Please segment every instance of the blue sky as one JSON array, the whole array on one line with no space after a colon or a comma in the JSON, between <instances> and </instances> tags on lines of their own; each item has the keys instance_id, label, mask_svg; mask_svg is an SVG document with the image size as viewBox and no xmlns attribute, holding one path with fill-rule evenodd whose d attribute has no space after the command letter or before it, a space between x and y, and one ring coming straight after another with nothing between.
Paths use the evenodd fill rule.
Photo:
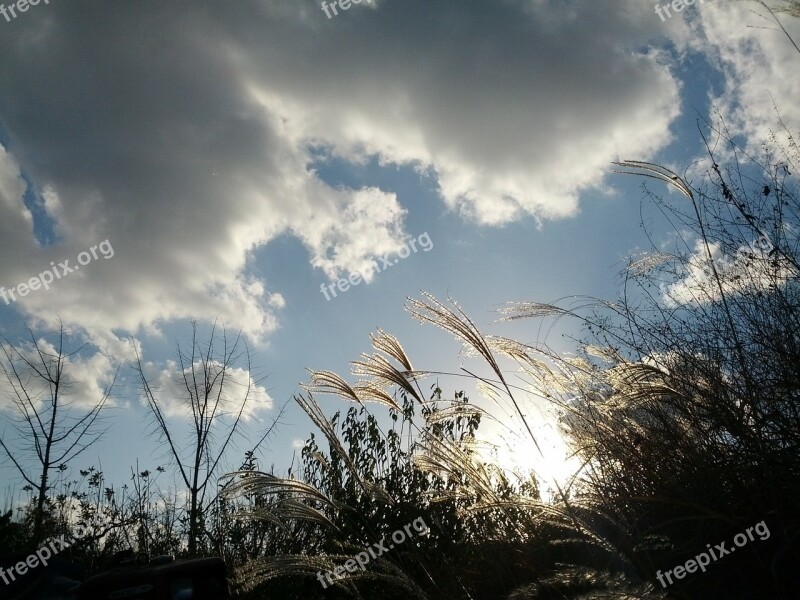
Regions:
<instances>
[{"instance_id":1,"label":"blue sky","mask_svg":"<svg viewBox=\"0 0 800 600\"><path fill-rule=\"evenodd\" d=\"M281 0L101 3L43 3L0 26L0 286L7 290L101 242L113 244L113 258L100 257L52 285L0 306L0 333L19 344L27 321L39 335L51 331L59 317L74 334L74 341L91 343L74 363L75 397L86 402L121 368L105 437L72 465L100 465L111 483L122 485L136 462L150 468L167 462L147 434L147 419L131 364L134 342L153 377L179 375L171 365L177 340L189 344L191 318L200 322L201 340L215 320L247 341L260 391L247 432L252 441L307 379L306 367L348 373L348 363L369 350L369 335L379 327L397 336L419 368L454 372L463 364L458 345L443 332L416 323L403 308L405 298L425 290L440 298L452 295L480 326L523 341L540 339L535 323L494 324L496 310L508 301L551 301L576 294L614 299L625 257L650 247L641 220L656 243L667 243L670 233L642 199L641 180L608 174L611 161L630 158L667 164L680 171L703 154L696 119L713 117L712 106L752 149L777 125L770 93L790 128L798 125L799 62L787 40L759 15L757 2L706 3L661 21L650 4L632 0L383 0L356 5L329 20L315 1ZM259 457L262 467L287 468L296 445L314 429L302 411L290 404L279 430ZM433 243L327 302L319 287L362 270L379 255L396 257L405 240L427 233ZM0 382L0 433L13 441L8 386ZM9 462L0 463L0 489L18 489L20 481ZM560 351L571 349L561 334L579 334L563 322L546 340ZM233 467L251 442L242 438L229 460ZM327 414L348 407L339 400L323 398ZM797 20L781 17L789 31L798 34Z\"/></svg>"}]
</instances>

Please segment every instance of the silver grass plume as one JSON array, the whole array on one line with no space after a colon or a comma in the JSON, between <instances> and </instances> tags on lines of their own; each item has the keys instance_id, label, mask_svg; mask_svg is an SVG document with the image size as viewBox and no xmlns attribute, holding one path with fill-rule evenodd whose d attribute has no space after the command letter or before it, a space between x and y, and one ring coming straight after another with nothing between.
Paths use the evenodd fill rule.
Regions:
<instances>
[{"instance_id":1,"label":"silver grass plume","mask_svg":"<svg viewBox=\"0 0 800 600\"><path fill-rule=\"evenodd\" d=\"M611 170L615 173L649 177L662 181L674 187L691 200L694 200L692 191L688 184L675 173L671 170L657 164L644 161L628 160L611 163L627 169L638 169L638 171L625 171Z\"/></svg>"}]
</instances>

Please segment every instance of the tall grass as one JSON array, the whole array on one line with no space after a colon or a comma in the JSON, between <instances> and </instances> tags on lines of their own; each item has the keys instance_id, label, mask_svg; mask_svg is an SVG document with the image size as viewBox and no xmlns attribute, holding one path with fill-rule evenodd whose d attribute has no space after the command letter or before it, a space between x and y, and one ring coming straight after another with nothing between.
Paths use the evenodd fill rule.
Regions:
<instances>
[{"instance_id":1,"label":"tall grass","mask_svg":"<svg viewBox=\"0 0 800 600\"><path fill-rule=\"evenodd\" d=\"M728 169L718 164L710 150L708 177L697 187L658 165L636 161L621 163L681 189L683 200L667 202L647 191L648 200L675 226L675 249L656 248L629 261L618 300L573 299L568 303L511 303L501 311L501 321L574 319L585 334L573 355L558 354L540 341L530 343L483 333L455 301L443 302L428 293L405 305L415 319L444 329L484 364L454 374L416 368L397 338L380 330L372 338L374 352L353 362L354 383L332 372L312 370L307 392L296 399L324 437L328 452L311 439L304 450L305 472L285 479L257 473L237 473L228 494L253 493L268 501L264 519L303 530L311 542L290 555L263 556L241 571L245 590L268 590L277 580L302 586L304 597L326 597L312 576L318 569L331 569L361 548L422 514L431 526L431 538L378 559L365 573L350 574L337 585L342 597L374 597L469 598L710 598L789 597L799 589L790 565L798 550L798 489L800 325L797 277L798 215L796 144L779 164L768 151L759 161L744 154L720 128L717 133L735 158ZM549 501L543 501L534 479L516 478L486 459L476 436L481 420L494 419L515 435L526 435L538 449L536 432L528 417L531 393L559 409L562 428L584 468ZM703 549L764 519L775 535L715 564L713 569L663 590L654 587L655 571L671 569ZM438 380L465 376L486 399L475 406L462 392L445 402ZM326 417L315 397L327 393L354 405L344 422ZM768 252L739 251L766 231L773 246ZM720 253L736 256L732 268L716 268ZM696 266L710 262L711 279L698 279ZM381 421L367 409L371 404L389 415ZM422 382L434 380L429 395L423 392Z\"/></svg>"}]
</instances>

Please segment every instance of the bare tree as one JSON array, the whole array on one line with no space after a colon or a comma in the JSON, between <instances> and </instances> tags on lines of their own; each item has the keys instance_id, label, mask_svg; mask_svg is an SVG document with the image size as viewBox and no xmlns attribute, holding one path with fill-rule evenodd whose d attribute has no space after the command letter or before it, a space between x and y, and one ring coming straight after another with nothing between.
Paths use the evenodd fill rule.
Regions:
<instances>
[{"instance_id":1,"label":"bare tree","mask_svg":"<svg viewBox=\"0 0 800 600\"><path fill-rule=\"evenodd\" d=\"M52 469L65 465L98 440L105 431L97 431L98 419L107 402L116 379L116 371L110 384L103 390L99 399L84 410L75 410L75 400L68 401L70 381L65 372L70 366L70 358L76 355L84 348L85 344L68 354L64 349L64 326L59 324L57 345L52 345L45 338L37 339L32 330L27 328L31 341L23 345L13 345L4 336L1 343L0 371L8 384L10 398L20 417L13 422L21 444L20 448L13 450L13 445L5 435L0 436L0 446L22 477L33 489L37 495L34 510L34 540L39 541L43 534L44 512ZM36 455L36 467L26 468L23 456L31 448Z\"/></svg>"},{"instance_id":2,"label":"bare tree","mask_svg":"<svg viewBox=\"0 0 800 600\"><path fill-rule=\"evenodd\" d=\"M252 377L249 351L240 333L230 342L223 328L222 335L222 352L215 354L216 325L213 327L205 351L200 346L197 336L197 323L192 321L192 348L188 354L177 344L179 372L175 374L179 384L181 397L172 399L182 402L191 416L189 439L183 445L176 440L175 429L167 421L167 405L146 375L146 367L138 353L136 368L140 378L142 391L154 420L155 432L167 449L178 470L182 481L189 495L188 524L188 553L193 556L198 553L198 543L205 530L204 517L206 511L216 500L215 476L222 467L221 462L234 437L241 429L255 383ZM245 383L237 380L236 365L243 358ZM229 392L238 385L237 398ZM263 436L252 452L268 437Z\"/></svg>"}]
</instances>

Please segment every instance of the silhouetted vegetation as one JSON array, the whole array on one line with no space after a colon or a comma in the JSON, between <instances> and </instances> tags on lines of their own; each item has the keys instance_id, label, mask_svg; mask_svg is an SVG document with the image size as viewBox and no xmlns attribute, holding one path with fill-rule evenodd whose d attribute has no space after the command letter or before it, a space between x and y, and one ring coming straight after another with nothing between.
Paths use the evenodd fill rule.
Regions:
<instances>
[{"instance_id":1,"label":"silhouetted vegetation","mask_svg":"<svg viewBox=\"0 0 800 600\"><path fill-rule=\"evenodd\" d=\"M68 554L99 570L114 551L223 556L235 570L241 598L423 598L434 599L667 598L793 598L797 596L800 535L800 295L798 287L799 202L796 173L800 165L800 150L787 129L779 132L761 157L749 157L718 127L699 185L651 163L627 161L620 166L660 180L680 192L666 200L646 190L646 202L675 226L672 248L655 242L652 251L632 257L624 271L619 299L572 298L568 303L513 303L504 308L502 321L576 319L585 334L572 355L554 352L544 340L519 340L483 333L455 302L443 302L427 294L406 304L413 318L444 328L484 364L453 375L415 366L397 338L380 330L372 338L374 353L353 362L354 383L329 371L313 371L305 393L295 398L316 428L302 450L300 466L282 476L260 469L253 449L245 453L240 470L223 477L219 496L201 500L221 456L193 447L193 467L180 475L190 493L184 498L159 486L158 478L172 466L133 471L130 483L115 489L93 468L81 472L81 478L46 483L51 493L41 505L35 490L19 522L41 515L46 535L67 534L78 520L97 529ZM505 428L509 440L538 437L527 413L534 400L559 408L562 428L582 466L570 481L550 482L556 493L544 498L534 473L511 474L493 463L478 434L488 419ZM762 520L769 528L770 538L751 542L699 572L663 589L655 578L722 540L728 540ZM207 412L221 391L209 384L233 364L235 343L214 362L211 339L203 361L190 354L180 372L195 376L186 389L198 415ZM421 517L429 528L325 587L317 572L333 571L364 550ZM38 537L6 515L0 518L0 540L18 552L30 551ZM316 399L330 393L354 405L327 417ZM139 371L161 434L170 435L140 364ZM200 417L195 426L201 443L214 423ZM175 463L181 464L180 448L166 437ZM723 148L727 159L718 161L712 148ZM100 514L107 525L90 524Z\"/></svg>"}]
</instances>

